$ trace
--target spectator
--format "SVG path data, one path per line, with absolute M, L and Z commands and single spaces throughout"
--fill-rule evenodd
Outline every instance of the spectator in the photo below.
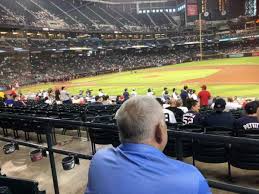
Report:
M 69 96 L 69 93 L 66 91 L 64 85 L 61 89 L 60 94 L 60 100 L 61 100 L 63 104 L 71 104 L 72 102 Z
M 176 100 L 178 99 L 178 95 L 176 91 L 176 88 L 173 88 L 172 93 L 173 91 L 172 96 L 172 98 Z
M 86 91 L 86 99 L 90 100 L 92 97 L 92 90 L 88 89 Z
M 7 98 L 4 103 L 6 105 L 4 106 L 12 107 L 14 103 L 14 100 L 12 95 L 7 95 Z
M 5 96 L 4 92 L 0 91 L 0 100 L 4 99 L 4 94 Z
M 183 115 L 183 124 L 186 125 L 194 125 L 201 126 L 203 123 L 203 118 L 201 114 L 199 113 L 200 107 L 199 102 L 195 100 L 191 99 L 189 99 L 188 98 L 187 103 L 188 112 Z
M 167 113 L 168 117 L 167 119 L 169 119 L 165 121 L 168 123 L 172 123 L 171 124 L 177 123 L 174 113 L 168 109 L 163 108 L 163 109 L 164 114 L 166 115 Z M 162 107 L 163 107 L 163 102 L 161 98 L 156 98 L 156 99 Z
M 111 105 L 112 103 L 110 100 L 108 95 L 104 95 L 106 96 L 103 96 L 103 99 L 102 104 L 105 105 Z
M 226 111 L 235 110 L 242 108 L 242 107 L 243 106 L 238 103 L 233 101 L 235 100 L 231 97 L 228 97 L 227 100 L 226 107 Z
M 154 92 L 150 89 L 152 88 L 148 88 L 147 95 L 148 96 L 153 96 L 154 94 Z
M 190 98 L 197 101 L 198 99 L 197 95 L 196 94 L 196 90 L 191 90 L 191 93 Z
M 179 108 L 177 106 L 177 100 L 173 99 L 172 98 L 169 102 L 170 106 L 166 108 L 169 110 L 173 112 L 175 116 L 177 122 L 181 122 L 183 117 L 184 112 Z
M 129 93 L 127 88 L 125 88 L 124 91 L 123 96 L 125 101 L 129 99 Z
M 55 91 L 55 99 L 56 103 L 58 101 L 60 101 L 60 91 L 61 90 L 57 89 Z
M 209 194 L 211 192 L 205 179 L 195 167 L 167 157 L 162 152 L 167 143 L 167 131 L 162 108 L 152 97 L 145 96 L 141 97 L 135 97 L 130 99 L 123 104 L 119 110 L 116 118 L 118 127 L 120 132 L 121 145 L 116 148 L 109 148 L 98 151 L 94 156 L 91 162 L 88 177 L 88 184 L 85 194 L 95 193 L 130 194 L 147 194 L 151 193 L 172 194 L 170 193 L 186 194 L 190 193 L 195 194 Z M 113 176 L 106 175 L 112 174 Z
M 259 103 L 255 101 L 253 101 L 246 104 L 245 107 L 246 116 L 244 116 L 235 121 L 235 129 L 239 132 L 245 132 L 246 130 L 257 129 L 259 130 L 259 121 L 257 117 L 257 112 L 259 108 Z
M 202 92 L 201 90 L 198 95 L 200 101 L 200 105 L 201 107 L 205 107 L 207 108 L 209 104 L 209 100 L 211 97 L 211 95 L 209 91 L 207 91 L 207 87 L 208 86 L 204 85 L 200 88 L 202 88 Z
M 161 96 L 163 97 L 166 91 L 168 92 L 168 90 L 166 86 L 163 91 Z
M 182 89 L 180 96 L 184 107 L 185 106 L 186 108 L 186 101 L 188 97 L 188 91 L 187 93 L 188 86 L 184 86 L 183 91 Z
M 137 95 L 136 89 L 133 88 L 130 96 L 132 97 L 136 97 Z
M 96 97 L 95 95 L 95 101 L 91 104 L 94 105 L 102 105 L 103 103 L 102 104 L 103 100 L 103 97 L 97 95 Z
M 99 91 L 98 96 L 101 97 L 105 95 L 106 94 L 104 94 L 102 89 L 99 89 Z
M 188 108 L 185 106 L 183 106 L 183 103 L 181 99 L 178 99 L 176 102 L 176 104 L 177 108 L 181 109 L 184 113 L 187 113 L 188 112 Z
M 166 90 L 163 95 L 162 97 L 164 102 L 169 102 L 170 99 L 169 92 Z
M 219 98 L 215 100 L 214 108 L 214 112 L 210 113 L 209 115 L 205 117 L 204 125 L 207 127 L 221 127 L 229 129 L 233 129 L 234 125 L 234 119 L 231 113 L 229 112 L 222 112 L 225 110 L 226 102 L 224 99 L 220 98 Z

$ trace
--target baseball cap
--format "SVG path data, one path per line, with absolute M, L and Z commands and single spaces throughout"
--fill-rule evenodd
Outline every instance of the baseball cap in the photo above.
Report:
M 256 113 L 259 106 L 259 103 L 255 101 L 254 101 L 247 103 L 245 106 L 245 110 L 247 114 L 252 114 Z
M 223 111 L 224 110 L 226 105 L 226 101 L 224 99 L 220 98 L 219 98 L 215 100 L 214 109 L 214 110 L 219 111 Z

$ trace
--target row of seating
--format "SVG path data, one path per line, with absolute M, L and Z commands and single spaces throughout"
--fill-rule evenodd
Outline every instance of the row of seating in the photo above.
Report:
M 1 172 L 1 168 L 0 171 L 0 193 L 3 194 L 43 194 L 47 193 L 44 191 L 40 191 L 38 187 L 38 182 L 32 181 L 30 180 L 20 179 L 8 177 L 6 175 L 2 175 Z
M 182 138 L 183 146 L 183 157 L 193 157 L 193 163 L 195 166 L 195 161 L 210 163 L 223 163 L 227 162 L 229 167 L 229 176 L 231 176 L 231 165 L 243 169 L 250 169 L 259 170 L 259 148 L 249 146 L 249 151 L 246 146 L 241 150 L 242 146 L 210 141 L 200 141 L 187 138 Z M 45 133 L 45 123 L 33 119 L 29 120 L 19 119 L 15 119 L 10 117 L 10 118 L 0 120 L 0 127 L 2 127 L 4 131 L 4 135 L 7 135 L 7 129 L 13 129 L 14 133 L 14 137 L 18 138 L 18 130 L 24 131 L 26 140 L 29 140 L 29 132 L 36 132 L 39 142 L 42 142 L 40 135 Z M 89 127 L 84 129 L 88 132 L 91 142 L 93 155 L 96 151 L 96 144 L 106 145 L 111 144 L 115 147 L 120 144 L 118 132 L 117 130 L 112 130 L 99 127 Z M 181 130 L 199 133 L 219 135 L 230 136 L 237 135 L 230 129 L 217 127 L 211 128 L 204 128 L 197 126 L 183 126 L 176 124 L 168 127 L 172 130 Z M 59 112 L 57 117 L 53 117 L 51 109 L 50 111 L 45 113 L 47 117 L 65 120 L 75 120 L 106 124 L 115 124 L 114 116 L 110 114 L 110 115 L 90 117 L 86 120 L 81 117 L 72 117 L 74 115 L 68 112 L 65 113 Z M 169 133 L 168 143 L 164 151 L 168 156 L 175 157 L 176 155 L 176 138 Z M 83 128 L 70 125 L 64 124 L 56 124 L 53 125 L 53 140 L 56 141 L 55 132 L 55 128 L 63 128 L 64 130 L 75 129 L 79 131 L 77 136 L 81 136 L 80 131 Z M 247 131 L 247 133 L 242 135 L 249 138 L 259 138 L 259 130 L 255 130 L 253 131 Z M 31 116 L 38 115 L 33 113 Z M 14 114 L 11 110 L 9 113 Z M 28 115 L 27 111 L 24 115 Z M 62 115 L 67 115 L 68 117 L 64 116 Z

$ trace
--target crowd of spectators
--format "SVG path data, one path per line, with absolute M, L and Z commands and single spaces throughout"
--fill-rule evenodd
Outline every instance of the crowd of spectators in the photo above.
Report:
M 139 41 L 113 41 L 107 42 L 101 39 L 43 39 L 7 38 L 0 41 L 1 47 L 8 51 L 1 54 L 0 59 L 0 83 L 6 85 L 13 84 L 18 81 L 20 85 L 43 82 L 50 82 L 71 80 L 75 78 L 95 75 L 112 72 L 117 72 L 129 70 L 167 65 L 199 60 L 199 55 L 200 51 L 199 44 L 185 45 L 177 45 L 172 46 L 174 40 L 166 39 Z M 219 44 L 213 43 L 205 45 L 203 48 L 204 60 L 206 56 L 215 56 L 231 54 L 240 54 L 248 52 L 256 52 L 258 47 L 258 39 L 252 40 L 247 39 L 242 41 L 234 42 L 223 42 Z M 87 48 L 86 50 L 78 51 L 70 50 L 70 48 Z

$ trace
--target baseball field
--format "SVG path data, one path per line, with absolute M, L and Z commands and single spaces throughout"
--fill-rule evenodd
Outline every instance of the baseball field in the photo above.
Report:
M 138 94 L 146 94 L 148 88 L 152 88 L 157 95 L 160 95 L 164 87 L 168 87 L 169 89 L 176 88 L 179 93 L 184 84 L 199 91 L 201 85 L 206 84 L 214 96 L 225 96 L 259 97 L 259 57 L 248 57 L 243 58 L 221 59 L 198 62 L 194 62 L 147 69 L 109 74 L 86 78 L 77 79 L 67 82 L 40 84 L 30 86 L 22 87 L 21 90 L 24 94 L 34 93 L 39 91 L 57 87 L 66 86 L 68 91 L 72 94 L 78 94 L 80 90 L 93 89 L 93 94 L 97 94 L 99 88 L 102 88 L 105 93 L 111 95 L 121 95 L 125 87 L 126 88 L 130 89 L 135 88 Z

